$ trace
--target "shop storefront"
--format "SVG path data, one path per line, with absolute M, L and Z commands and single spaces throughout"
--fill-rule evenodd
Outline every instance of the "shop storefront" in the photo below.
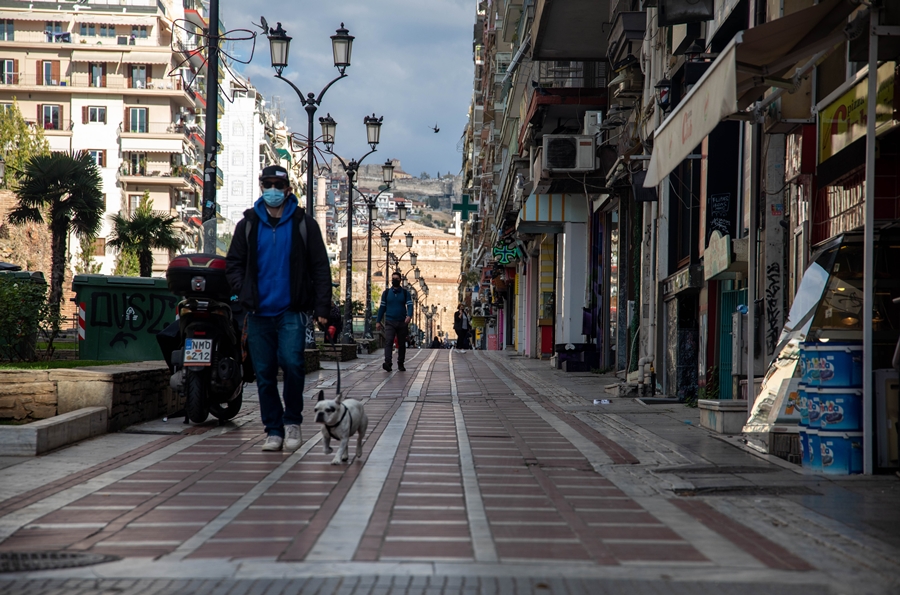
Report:
M 790 458 L 802 457 L 803 464 L 823 473 L 847 474 L 900 468 L 897 433 L 900 402 L 895 355 L 900 337 L 900 176 L 896 168 L 900 158 L 896 64 L 888 61 L 877 70 L 875 184 L 866 184 L 868 79 L 864 74 L 840 88 L 817 106 L 818 115 L 815 178 L 805 177 L 802 156 L 799 169 L 788 155 L 788 175 L 796 176 L 792 197 L 801 219 L 808 208 L 811 253 L 808 266 L 797 284 L 790 313 L 745 431 L 750 442 L 765 451 Z M 795 266 L 805 260 L 801 245 L 791 250 Z M 874 210 L 874 223 L 868 230 L 864 220 L 867 207 Z M 802 155 L 805 142 L 794 140 L 794 152 Z M 872 274 L 866 273 L 867 255 L 871 255 Z M 870 187 L 874 190 L 870 202 L 865 191 Z M 867 234 L 871 234 L 871 248 L 867 248 Z M 809 138 L 809 127 L 801 132 Z

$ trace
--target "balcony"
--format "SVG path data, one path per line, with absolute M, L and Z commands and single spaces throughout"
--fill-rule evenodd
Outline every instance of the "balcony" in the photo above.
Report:
M 179 77 L 167 77 L 156 79 L 152 79 L 145 84 L 137 83 L 131 85 L 125 77 L 110 75 L 106 77 L 106 85 L 100 86 L 92 83 L 90 75 L 86 72 L 79 72 L 66 76 L 62 76 L 60 80 L 52 79 L 44 81 L 48 84 L 37 84 L 34 71 L 30 72 L 9 73 L 10 79 L 0 78 L 0 89 L 14 87 L 20 93 L 45 92 L 64 94 L 69 94 L 75 91 L 79 93 L 102 94 L 141 95 L 167 97 L 176 100 L 179 105 L 192 106 L 193 104 Z M 18 81 L 18 84 L 8 84 L 6 81 Z
M 178 190 L 189 190 L 191 185 L 185 168 L 180 166 L 168 166 L 168 164 L 150 163 L 143 162 L 135 164 L 126 160 L 122 164 L 117 174 L 117 180 L 126 185 L 130 184 L 139 185 L 166 185 Z
M 607 56 L 607 42 L 605 34 L 609 30 L 610 0 L 571 0 L 563 2 L 548 0 L 536 0 L 535 14 L 531 30 L 533 49 L 532 60 L 604 60 Z
M 147 152 L 180 153 L 184 151 L 183 144 L 189 132 L 189 126 L 179 122 L 148 122 L 141 123 L 133 122 L 126 131 L 120 126 L 118 132 L 121 150 L 125 152 Z
M 543 88 L 605 88 L 607 83 L 606 77 L 607 67 L 606 62 L 596 61 L 542 61 L 537 64 L 537 84 Z
M 512 42 L 515 34 L 518 30 L 518 26 L 523 10 L 523 0 L 508 0 L 506 4 L 503 20 L 503 40 L 508 43 Z

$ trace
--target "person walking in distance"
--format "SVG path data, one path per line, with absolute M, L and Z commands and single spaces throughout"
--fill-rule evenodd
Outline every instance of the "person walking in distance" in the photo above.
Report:
M 398 362 L 398 371 L 405 371 L 406 340 L 413 311 L 413 302 L 410 292 L 401 286 L 402 278 L 399 272 L 393 272 L 391 279 L 391 287 L 382 293 L 380 304 L 376 319 L 376 328 L 381 330 L 384 319 L 385 353 L 385 360 L 382 368 L 389 373 L 392 369 L 392 362 L 395 336 L 397 340 Z
M 462 353 L 469 348 L 469 336 L 471 328 L 471 321 L 467 313 L 463 304 L 459 304 L 457 311 L 454 314 L 454 320 L 453 327 L 458 337 L 456 346 Z
M 282 166 L 273 165 L 264 168 L 260 177 L 261 195 L 252 208 L 245 211 L 242 220 L 237 223 L 226 259 L 226 275 L 241 305 L 249 312 L 245 326 L 249 350 L 257 380 L 261 416 L 267 436 L 262 451 L 297 450 L 302 442 L 301 431 L 305 370 L 304 355 L 308 312 L 313 312 L 320 324 L 325 325 L 331 308 L 332 282 L 328 256 L 319 226 L 298 204 L 298 198 L 292 193 L 287 171 Z M 282 395 L 278 393 L 277 378 L 279 366 L 283 370 L 284 380 Z

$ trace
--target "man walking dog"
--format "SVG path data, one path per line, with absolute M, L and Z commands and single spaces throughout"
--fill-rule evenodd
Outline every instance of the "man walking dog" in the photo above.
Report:
M 385 360 L 382 368 L 389 373 L 392 369 L 393 345 L 396 336 L 398 344 L 398 371 L 405 371 L 406 340 L 413 311 L 413 302 L 410 292 L 401 286 L 402 278 L 399 272 L 393 272 L 391 279 L 391 288 L 385 290 L 382 295 L 376 321 L 376 328 L 381 330 L 384 319 L 385 348 L 384 346 Z
M 326 324 L 331 307 L 332 284 L 328 256 L 319 226 L 298 204 L 298 198 L 292 193 L 287 171 L 281 166 L 274 165 L 264 168 L 260 177 L 262 196 L 237 224 L 226 259 L 226 275 L 241 305 L 249 312 L 246 328 L 249 350 L 257 380 L 261 416 L 267 435 L 262 451 L 295 450 L 300 447 L 305 370 L 304 357 L 308 312 L 313 311 L 320 324 Z M 279 365 L 284 373 L 283 395 L 279 396 L 277 382 Z

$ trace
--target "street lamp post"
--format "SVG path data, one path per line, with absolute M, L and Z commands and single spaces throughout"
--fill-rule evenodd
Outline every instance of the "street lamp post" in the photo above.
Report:
M 337 158 L 343 167 L 348 178 L 347 235 L 346 246 L 346 278 L 344 320 L 344 334 L 341 341 L 346 344 L 354 343 L 352 324 L 352 228 L 354 212 L 354 180 L 358 172 L 359 167 L 368 156 L 375 152 L 380 140 L 380 131 L 384 117 L 377 117 L 373 115 L 364 117 L 367 135 L 367 141 L 371 149 L 359 159 L 351 159 L 348 163 L 333 151 L 334 138 L 337 124 L 329 115 L 319 120 L 322 125 L 324 141 L 326 145 L 327 152 Z
M 397 226 L 389 233 L 382 231 L 381 236 L 381 246 L 386 249 L 385 289 L 388 289 L 390 285 L 390 268 L 391 260 L 390 243 L 395 232 L 399 230 L 401 226 L 405 223 L 407 216 L 407 210 L 404 202 L 397 203 L 398 219 L 401 224 Z M 406 233 L 407 245 L 412 246 L 413 237 L 411 233 Z
M 372 263 L 372 246 L 373 224 L 374 217 L 377 212 L 377 200 L 381 194 L 389 189 L 393 179 L 393 172 L 394 166 L 388 159 L 382 167 L 383 181 L 386 187 L 371 199 L 367 199 L 368 213 L 368 231 L 367 254 L 365 326 L 364 327 L 364 338 L 368 339 L 372 338 L 371 322 L 372 314 L 372 301 L 371 297 L 372 289 L 371 275 Z
M 270 29 L 268 39 L 270 44 L 271 64 L 276 72 L 276 78 L 280 79 L 289 84 L 297 94 L 308 115 L 307 162 L 306 207 L 307 213 L 314 213 L 313 187 L 314 181 L 314 116 L 327 90 L 337 81 L 347 76 L 345 70 L 349 67 L 354 37 L 350 35 L 343 23 L 332 37 L 331 35 L 334 62 L 334 66 L 338 69 L 339 75 L 327 84 L 317 96 L 313 93 L 306 95 L 292 82 L 281 75 L 288 64 L 289 49 L 292 38 L 288 36 L 279 22 L 277 29 Z M 326 135 L 324 140 L 327 144 L 330 140 Z M 333 143 L 333 135 L 329 142 Z

